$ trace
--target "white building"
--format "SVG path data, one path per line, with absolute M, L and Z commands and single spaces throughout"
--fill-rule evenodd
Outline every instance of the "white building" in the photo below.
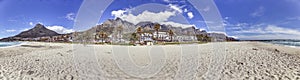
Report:
M 158 36 L 158 41 L 170 41 L 171 38 L 170 37 L 169 35 L 168 32 L 158 32 L 158 35 L 157 35 L 157 32 L 155 32 L 153 33 L 154 38 L 157 38 L 157 36 Z

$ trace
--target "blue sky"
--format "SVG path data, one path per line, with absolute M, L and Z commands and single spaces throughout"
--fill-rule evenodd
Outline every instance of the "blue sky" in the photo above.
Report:
M 224 0 L 213 0 L 220 13 L 225 31 L 228 36 L 234 36 L 243 39 L 300 39 L 300 1 L 298 0 Z M 66 33 L 74 31 L 73 25 L 81 5 L 84 1 L 82 0 L 0 0 L 0 38 L 16 35 L 22 31 L 32 28 L 37 23 L 42 23 L 48 28 L 56 31 L 60 33 Z M 197 11 L 199 10 L 203 12 L 212 10 L 212 7 L 205 7 L 197 9 L 188 1 L 182 0 L 179 1 L 175 0 L 115 0 L 105 9 L 103 14 L 99 21 L 101 23 L 108 19 L 112 19 L 116 17 L 120 17 L 123 19 L 133 23 L 137 23 L 141 21 L 149 21 L 158 22 L 162 24 L 170 24 L 176 26 L 195 26 L 198 28 L 210 31 L 206 24 L 212 24 L 216 21 L 204 21 L 203 16 Z

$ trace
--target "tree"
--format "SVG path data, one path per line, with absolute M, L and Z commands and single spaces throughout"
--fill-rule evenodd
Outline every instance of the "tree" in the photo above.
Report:
M 202 41 L 200 42 L 204 41 L 204 39 L 205 35 L 203 34 L 199 34 L 197 35 L 196 36 L 198 41 Z
M 65 35 L 63 36 L 64 42 L 68 42 L 69 40 L 69 35 Z
M 139 35 L 140 36 L 139 39 L 139 44 L 141 41 L 141 34 L 143 30 L 142 27 L 137 27 L 136 31 Z
M 206 42 L 211 42 L 212 40 L 212 38 L 207 35 L 205 35 L 204 38 Z
M 134 44 L 136 43 L 134 42 L 138 39 L 137 34 L 138 33 L 132 33 L 130 39 L 133 43 Z
M 100 31 L 98 34 L 101 39 L 102 42 L 104 42 L 104 40 L 107 36 L 107 35 L 104 31 Z
M 123 26 L 121 25 L 117 27 L 118 35 L 119 43 L 121 40 L 121 36 L 123 35 L 121 35 L 123 31 Z
M 195 35 L 197 36 L 197 40 L 199 41 L 206 42 L 211 42 L 211 37 L 210 37 L 206 34 L 197 34 L 199 35 Z
M 170 40 L 171 38 L 171 43 L 173 38 L 174 33 L 173 30 L 169 30 L 168 32 L 170 37 L 171 37 Z
M 154 29 L 155 29 L 157 33 L 156 38 L 157 41 L 158 39 L 158 32 L 160 29 L 160 24 L 156 24 L 154 25 Z

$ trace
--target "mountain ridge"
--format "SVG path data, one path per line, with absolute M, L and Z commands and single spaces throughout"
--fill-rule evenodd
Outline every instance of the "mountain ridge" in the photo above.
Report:
M 137 27 L 141 27 L 144 29 L 142 30 L 147 30 L 153 32 L 155 31 L 154 26 L 156 23 L 148 21 L 142 22 L 140 22 L 136 24 L 123 20 L 121 18 L 118 18 L 114 19 L 109 19 L 105 21 L 101 24 L 96 25 L 87 30 L 79 32 L 77 33 L 82 34 L 86 34 L 81 36 L 83 37 L 84 35 L 87 39 L 91 39 L 95 38 L 94 34 L 95 34 L 102 31 L 107 33 L 109 35 L 115 35 L 119 34 L 117 28 L 117 27 L 122 26 L 122 34 L 128 34 L 136 32 Z M 14 38 L 30 38 L 45 37 L 49 37 L 61 35 L 72 35 L 72 33 L 62 34 L 58 34 L 57 32 L 47 29 L 44 25 L 40 24 L 36 24 L 36 26 L 30 30 L 24 31 L 15 36 L 6 38 L 0 39 L 0 41 L 7 41 L 14 40 Z M 189 27 L 185 28 L 181 27 L 175 27 L 171 25 L 168 25 L 162 24 L 160 30 L 158 31 L 162 31 L 166 32 L 169 30 L 173 30 L 175 34 L 175 35 L 180 36 L 185 36 L 183 35 L 189 36 L 194 35 L 211 35 L 212 37 L 216 37 L 220 39 L 224 39 L 224 37 L 222 34 L 218 34 L 210 33 L 206 32 L 206 30 L 198 29 L 194 26 Z

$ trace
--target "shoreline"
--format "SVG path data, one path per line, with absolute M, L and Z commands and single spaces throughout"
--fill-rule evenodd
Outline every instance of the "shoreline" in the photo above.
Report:
M 20 46 L 26 44 L 25 42 L 19 42 L 19 44 L 15 44 L 13 45 L 0 47 L 1 48 L 8 48 Z

